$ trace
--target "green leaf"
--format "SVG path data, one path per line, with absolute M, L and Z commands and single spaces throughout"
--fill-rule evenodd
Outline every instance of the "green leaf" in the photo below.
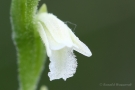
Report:
M 19 90 L 34 90 L 37 88 L 37 84 L 39 80 L 41 73 L 44 67 L 44 64 L 46 57 L 45 49 L 43 44 L 37 31 L 36 18 L 35 20 L 37 8 L 38 2 L 38 0 L 12 0 L 11 9 L 11 16 L 12 32 L 12 36 L 17 52 L 18 62 L 19 80 L 19 86 L 20 84 Z

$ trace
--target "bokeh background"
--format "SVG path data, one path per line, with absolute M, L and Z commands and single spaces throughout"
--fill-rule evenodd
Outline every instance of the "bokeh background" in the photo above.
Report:
M 92 50 L 93 56 L 89 58 L 82 55 L 76 52 L 75 53 L 77 57 L 78 65 L 77 71 L 74 77 L 67 79 L 67 81 L 59 80 L 49 81 L 47 74 L 49 70 L 48 66 L 49 62 L 48 59 L 45 65 L 45 69 L 42 75 L 41 79 L 39 83 L 38 90 L 43 85 L 47 85 L 50 90 L 135 90 L 135 32 L 135 0 L 41 0 L 39 6 L 44 3 L 46 3 L 48 7 L 48 12 L 55 14 L 59 18 L 64 21 L 69 21 L 77 25 L 77 27 L 74 31 L 77 36 Z M 0 3 L 0 90 L 18 90 L 17 67 L 16 51 L 11 38 L 10 14 L 9 15 L 11 0 L 1 0 Z M 133 85 L 124 87 L 108 86 L 100 86 L 104 83 L 108 84 L 111 83 L 117 83 L 126 84 L 130 83 Z M 70 28 L 74 29 L 75 25 L 67 23 L 70 27 Z

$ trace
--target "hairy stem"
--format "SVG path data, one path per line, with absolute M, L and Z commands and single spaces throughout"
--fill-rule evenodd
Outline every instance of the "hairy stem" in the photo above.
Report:
M 41 72 L 42 72 L 46 56 L 45 51 L 45 50 L 44 46 L 41 40 L 37 31 L 37 27 L 35 19 L 37 9 L 38 1 L 40 0 L 12 0 L 11 7 L 11 16 L 12 34 L 12 38 L 16 48 L 17 52 L 18 67 L 19 77 L 19 90 L 35 90 L 37 86 L 37 84 L 39 80 Z

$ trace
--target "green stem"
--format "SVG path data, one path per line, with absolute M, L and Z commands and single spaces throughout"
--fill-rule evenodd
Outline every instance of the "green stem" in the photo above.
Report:
M 20 87 L 18 88 L 21 90 L 35 90 L 37 86 L 38 80 L 39 82 L 40 75 L 43 69 L 44 64 L 46 56 L 45 53 L 45 49 L 43 44 L 41 40 L 37 31 L 37 25 L 36 27 L 35 17 L 37 9 L 38 1 L 40 0 L 12 0 L 11 9 L 11 17 L 12 31 L 13 29 L 12 36 L 13 40 L 16 47 L 18 60 L 19 82 Z

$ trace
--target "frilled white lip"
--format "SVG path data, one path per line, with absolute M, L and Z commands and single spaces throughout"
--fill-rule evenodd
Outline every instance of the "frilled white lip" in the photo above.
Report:
M 47 52 L 47 54 L 50 60 L 50 64 L 49 66 L 50 72 L 48 74 L 50 78 L 50 80 L 58 79 L 63 78 L 65 81 L 68 78 L 73 76 L 73 75 L 76 71 L 77 66 L 77 62 L 75 56 L 73 52 L 73 50 L 75 50 L 80 53 L 86 56 L 90 57 L 92 54 L 88 47 L 82 42 L 80 41 L 78 37 L 76 37 L 74 33 L 72 31 L 64 22 L 59 19 L 54 15 L 49 13 L 43 13 L 39 14 L 37 18 L 38 18 L 38 31 L 42 40 L 45 45 Z

